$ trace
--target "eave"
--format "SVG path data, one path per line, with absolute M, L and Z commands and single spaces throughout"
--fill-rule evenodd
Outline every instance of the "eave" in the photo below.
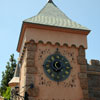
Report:
M 23 22 L 21 30 L 19 39 L 17 47 L 17 51 L 20 52 L 20 50 L 23 39 L 26 28 L 33 28 L 42 29 L 56 31 L 65 32 L 69 33 L 78 34 L 88 35 L 90 31 L 90 30 L 74 29 L 75 28 L 66 28 L 60 27 L 50 26 L 38 24 L 29 23 L 27 22 Z

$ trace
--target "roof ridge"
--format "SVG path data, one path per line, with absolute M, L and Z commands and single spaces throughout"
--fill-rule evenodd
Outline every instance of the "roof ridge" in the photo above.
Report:
M 48 4 L 48 3 L 52 3 L 54 6 L 58 8 L 52 0 L 49 0 L 47 3 L 40 11 L 37 15 L 39 15 L 45 8 Z
M 51 0 L 49 0 L 48 3 L 51 3 L 58 8 L 55 3 Z
M 52 0 L 48 0 L 48 3 L 53 3 L 53 1 Z

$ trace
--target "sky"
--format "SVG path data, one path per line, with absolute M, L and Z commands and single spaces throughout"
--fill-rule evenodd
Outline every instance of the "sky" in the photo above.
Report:
M 2 70 L 3 72 L 8 61 L 9 61 L 10 55 L 14 53 L 16 59 L 18 59 L 19 54 L 18 53 L 16 50 L 22 25 L 22 21 L 33 16 L 34 16 L 44 7 L 48 0 L 0 0 L 0 82 L 2 78 Z M 87 38 L 88 38 L 88 48 L 86 51 L 86 58 L 88 62 L 92 59 L 96 59 L 100 60 L 100 22 L 100 0 L 53 0 L 54 2 L 58 7 L 61 10 L 71 19 L 84 26 L 85 26 L 91 30 L 91 31 Z

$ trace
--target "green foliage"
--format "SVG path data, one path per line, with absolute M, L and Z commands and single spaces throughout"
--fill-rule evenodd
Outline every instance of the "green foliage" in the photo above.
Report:
M 10 99 L 11 92 L 10 94 L 11 88 L 9 87 L 7 87 L 7 91 L 6 89 L 5 93 L 3 93 L 3 97 L 8 100 Z
M 2 72 L 2 80 L 1 79 L 0 92 L 2 96 L 5 94 L 6 94 L 7 91 L 9 90 L 9 88 L 7 88 L 8 87 L 8 84 L 10 80 L 13 78 L 14 75 L 14 72 L 16 67 L 16 60 L 15 61 L 14 54 L 10 55 L 9 63 L 8 61 L 6 66 L 6 70 L 4 72 Z M 8 89 L 8 90 L 7 90 Z

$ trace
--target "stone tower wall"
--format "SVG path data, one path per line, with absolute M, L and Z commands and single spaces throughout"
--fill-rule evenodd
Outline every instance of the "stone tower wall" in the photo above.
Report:
M 90 100 L 100 100 L 100 61 L 96 60 L 91 60 L 90 64 L 91 63 L 92 64 L 88 65 L 87 69 L 88 83 L 88 87 Z

